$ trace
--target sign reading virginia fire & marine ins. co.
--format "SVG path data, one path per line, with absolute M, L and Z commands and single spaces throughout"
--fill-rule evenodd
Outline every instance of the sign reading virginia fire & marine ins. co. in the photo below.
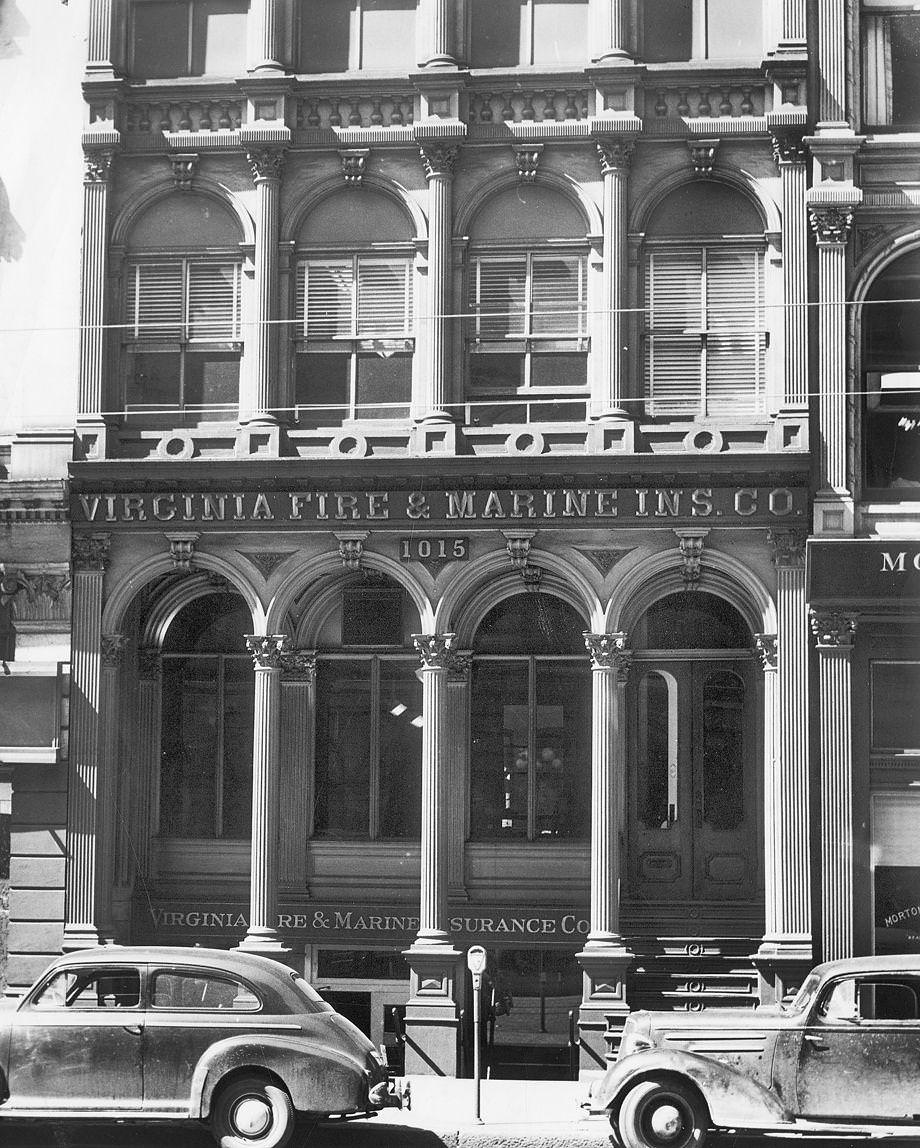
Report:
M 212 490 L 78 493 L 72 496 L 71 509 L 74 527 L 144 529 L 192 525 L 208 529 L 285 528 L 321 528 L 352 523 L 372 525 L 470 527 L 516 521 L 560 525 L 594 522 L 623 524 L 674 521 L 758 525 L 804 521 L 806 513 L 806 494 L 804 488 L 780 486 L 635 486 L 615 485 L 464 489 L 322 489 L 226 491 Z

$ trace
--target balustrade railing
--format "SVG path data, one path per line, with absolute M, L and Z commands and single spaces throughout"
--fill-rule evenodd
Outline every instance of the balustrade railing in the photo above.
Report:
M 648 124 L 657 120 L 720 117 L 731 118 L 761 116 L 765 113 L 765 89 L 762 83 L 708 83 L 646 84 L 644 91 L 644 121 Z
M 293 126 L 300 130 L 342 128 L 401 127 L 413 124 L 414 118 L 414 93 L 405 91 L 392 91 L 383 93 L 368 93 L 362 92 L 347 96 L 332 92 L 312 92 L 298 98 L 295 105 L 295 122 Z
M 591 112 L 593 93 L 590 88 L 554 87 L 524 88 L 517 86 L 497 86 L 469 91 L 467 119 L 471 125 L 480 125 L 505 123 L 581 121 L 587 119 Z
M 125 128 L 128 133 L 186 132 L 196 133 L 238 129 L 243 121 L 243 103 L 239 100 L 218 98 L 176 99 L 162 98 L 128 103 Z

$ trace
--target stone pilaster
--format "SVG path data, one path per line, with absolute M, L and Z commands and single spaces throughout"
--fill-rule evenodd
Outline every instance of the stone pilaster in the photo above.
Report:
M 250 9 L 249 19 L 255 26 L 249 41 L 255 53 L 247 68 L 248 72 L 262 75 L 283 72 L 285 68 L 281 60 L 282 29 L 283 23 L 282 0 L 253 0 Z
M 112 74 L 114 70 L 115 42 L 115 10 L 117 6 L 117 0 L 90 0 L 87 34 L 87 72 Z
M 811 621 L 818 651 L 820 734 L 819 799 L 821 866 L 820 873 L 821 960 L 833 960 L 854 956 L 853 853 L 853 792 L 851 659 L 858 617 L 854 613 L 813 611 Z
M 162 663 L 160 651 L 154 648 L 143 648 L 138 653 L 138 677 L 136 723 L 136 741 L 134 753 L 135 783 L 132 796 L 132 849 L 122 850 L 119 857 L 119 881 L 125 884 L 129 883 L 132 861 L 138 877 L 148 877 L 151 873 L 151 841 L 158 831 L 156 820 L 161 752 L 161 707 Z
M 592 753 L 590 929 L 585 946 L 576 956 L 584 971 L 583 999 L 579 1012 L 582 1073 L 604 1068 L 607 1049 L 604 1037 L 610 1023 L 622 1027 L 629 1010 L 625 992 L 625 974 L 633 959 L 620 934 L 619 907 L 621 866 L 620 840 L 625 828 L 625 686 L 631 659 L 624 633 L 596 634 L 586 632 L 584 638 L 592 662 Z
M 846 82 L 847 24 L 846 14 L 847 0 L 817 0 L 816 56 L 814 72 L 818 79 L 818 127 L 834 125 L 848 126 L 847 115 Z
M 65 918 L 63 948 L 69 950 L 90 947 L 99 943 L 96 872 L 97 868 L 99 801 L 99 724 L 101 681 L 101 625 L 104 571 L 107 563 L 110 536 L 106 534 L 74 535 L 72 543 L 72 633 L 70 727 L 67 834 L 67 868 L 65 880 Z
M 279 264 L 280 188 L 285 156 L 285 149 L 278 147 L 263 147 L 246 152 L 256 190 L 256 235 L 254 261 L 255 303 L 251 338 L 247 338 L 247 356 L 250 366 L 248 374 L 249 393 L 241 398 L 240 421 L 250 424 L 272 424 L 277 422 L 278 396 L 277 346 L 278 342 L 277 320 L 278 314 L 277 288 Z
M 419 63 L 422 68 L 456 68 L 455 26 L 457 5 L 451 0 L 420 0 L 418 12 L 422 30 L 422 39 Z
M 101 640 L 100 726 L 99 747 L 99 812 L 97 821 L 98 843 L 97 883 L 98 887 L 97 917 L 103 936 L 116 936 L 113 917 L 113 901 L 117 895 L 112 888 L 117 884 L 116 861 L 116 841 L 125 834 L 125 819 L 129 800 L 130 770 L 124 769 L 120 754 L 123 719 L 120 704 L 122 672 L 126 640 L 123 634 L 103 634 Z
M 81 265 L 81 301 L 77 424 L 89 424 L 84 448 L 87 454 L 101 456 L 105 452 L 106 372 L 106 279 L 110 177 L 115 153 L 113 148 L 93 148 L 84 151 L 83 218 Z
M 805 200 L 806 188 L 806 152 L 801 133 L 775 130 L 773 136 L 773 152 L 781 177 L 783 214 L 782 219 L 783 280 L 784 296 L 783 324 L 784 328 L 784 358 L 782 410 L 803 411 L 808 405 L 807 229 Z
M 760 646 L 765 672 L 765 730 L 769 730 L 765 747 L 765 933 L 756 957 L 761 979 L 760 989 L 762 1004 L 778 1001 L 796 989 L 813 962 L 810 886 L 811 863 L 809 829 L 808 712 L 808 621 L 805 580 L 805 533 L 801 530 L 776 530 L 771 532 L 777 576 L 777 632 L 771 660 L 769 639 L 762 635 Z
M 603 267 L 604 279 L 600 379 L 595 375 L 591 408 L 593 417 L 603 419 L 629 418 L 624 405 L 626 386 L 626 357 L 627 329 L 625 309 L 627 305 L 628 215 L 627 193 L 628 177 L 635 144 L 629 136 L 611 136 L 598 139 L 596 144 L 603 180 Z
M 249 929 L 239 948 L 283 959 L 289 951 L 281 942 L 277 929 L 278 892 L 277 888 L 280 775 L 280 703 L 282 660 L 287 638 L 284 634 L 246 635 L 247 647 L 253 658 L 255 677 L 250 898 Z
M 628 0 L 589 0 L 590 25 L 592 39 L 591 58 L 596 64 L 613 65 L 631 62 L 632 56 L 629 41 L 629 9 Z
M 451 943 L 447 927 L 448 849 L 448 677 L 452 661 L 453 634 L 413 635 L 413 642 L 420 656 L 423 697 L 420 894 L 419 932 L 405 955 L 411 969 L 410 994 L 406 1012 L 406 1073 L 456 1075 L 459 1067 L 459 1001 L 462 990 L 462 955 Z
M 451 321 L 446 317 L 450 314 L 452 199 L 453 174 L 458 152 L 457 147 L 441 141 L 420 143 L 420 153 L 428 188 L 428 208 L 429 230 L 428 246 L 426 360 L 424 372 L 426 390 L 421 403 L 421 420 L 426 423 L 440 423 L 453 421 L 448 391 L 450 375 Z
M 465 884 L 464 855 L 467 826 L 469 760 L 469 735 L 471 651 L 453 651 L 447 681 L 448 735 L 448 895 L 451 900 L 468 898 Z
M 316 653 L 311 650 L 298 650 L 283 654 L 281 688 L 281 771 L 279 879 L 281 886 L 303 893 L 307 886 L 307 842 L 312 833 L 313 813 L 314 747 L 316 690 Z

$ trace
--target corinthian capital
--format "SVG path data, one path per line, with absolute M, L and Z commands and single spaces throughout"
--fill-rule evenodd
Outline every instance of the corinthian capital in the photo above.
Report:
M 804 529 L 798 528 L 773 528 L 768 531 L 768 537 L 774 551 L 773 559 L 775 566 L 783 566 L 802 567 L 805 561 L 806 533 Z
M 257 183 L 270 180 L 280 180 L 283 170 L 286 154 L 284 148 L 272 147 L 247 151 L 247 160 L 249 164 L 253 180 Z
M 286 679 L 312 682 L 315 676 L 316 666 L 316 650 L 301 649 L 299 650 L 283 650 L 281 656 L 281 668 Z
M 837 205 L 810 205 L 809 210 L 810 225 L 819 245 L 846 245 L 853 223 L 854 213 L 852 207 Z
M 625 678 L 628 674 L 632 659 L 632 653 L 626 647 L 627 635 L 622 632 L 597 634 L 586 631 L 583 636 L 591 659 L 592 669 L 615 670 L 619 677 Z
M 804 141 L 802 131 L 776 131 L 772 132 L 772 148 L 774 161 L 777 165 L 793 163 L 804 163 L 807 157 L 807 151 Z
M 436 177 L 452 178 L 459 150 L 457 146 L 442 142 L 420 143 L 420 156 L 424 169 L 426 181 Z
M 450 670 L 453 659 L 453 653 L 452 648 L 455 636 L 452 632 L 441 634 L 418 634 L 412 635 L 412 640 L 421 661 L 423 669 L 437 669 Z
M 110 175 L 115 151 L 111 149 L 93 149 L 84 152 L 84 184 L 108 183 Z
M 777 667 L 778 646 L 777 635 L 773 634 L 758 633 L 754 635 L 754 644 L 761 661 L 761 665 L 765 672 L 775 671 Z
M 125 635 L 115 633 L 111 634 L 102 634 L 101 639 L 101 656 L 103 666 L 110 668 L 118 668 L 122 663 L 127 641 Z
M 811 627 L 819 649 L 851 649 L 854 642 L 858 619 L 858 614 L 850 612 L 832 611 L 819 611 L 812 609 L 810 613 Z
M 253 659 L 254 669 L 259 670 L 283 670 L 283 657 L 287 649 L 289 638 L 284 634 L 272 634 L 270 635 L 245 635 L 246 646 Z
M 106 533 L 97 533 L 86 535 L 74 535 L 72 539 L 72 564 L 74 572 L 103 572 L 108 564 L 110 541 L 110 535 Z
M 627 175 L 631 167 L 635 146 L 634 140 L 628 138 L 611 136 L 596 141 L 596 148 L 602 176 L 619 172 Z

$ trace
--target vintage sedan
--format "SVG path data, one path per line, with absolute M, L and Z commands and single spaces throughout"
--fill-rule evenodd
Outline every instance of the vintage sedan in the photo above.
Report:
M 280 963 L 256 955 L 199 948 L 124 947 L 109 945 L 60 957 L 42 974 L 14 1011 L 0 1013 L 0 1117 L 43 1117 L 136 1120 L 206 1120 L 221 1148 L 281 1148 L 292 1138 L 297 1121 L 304 1130 L 326 1115 L 363 1113 L 403 1102 L 402 1088 L 389 1079 L 384 1057 L 357 1028 L 334 1011 L 298 974 Z
M 920 955 L 859 958 L 816 966 L 791 1003 L 748 1010 L 719 1009 L 700 1013 L 635 1012 L 627 1018 L 617 1059 L 592 1090 L 591 1110 L 607 1113 L 622 1148 L 701 1148 L 709 1130 L 904 1137 L 920 1128 Z

